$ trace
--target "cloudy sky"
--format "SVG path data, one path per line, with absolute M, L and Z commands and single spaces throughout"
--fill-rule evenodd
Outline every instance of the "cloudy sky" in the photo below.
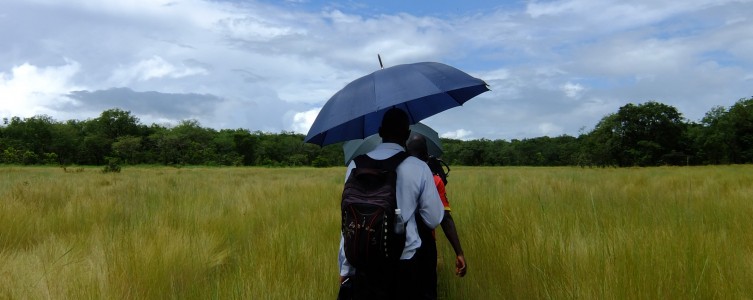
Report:
M 276 133 L 284 130 L 306 133 L 318 111 L 330 96 L 349 82 L 378 69 L 377 53 L 381 55 L 386 66 L 423 61 L 435 61 L 452 65 L 486 81 L 492 90 L 464 104 L 423 121 L 444 136 L 463 139 L 519 139 L 543 136 L 574 135 L 591 130 L 601 118 L 628 103 L 642 103 L 653 100 L 676 107 L 688 120 L 697 121 L 714 106 L 728 107 L 741 98 L 753 97 L 753 2 L 721 0 L 596 0 L 528 1 L 426 0 L 334 1 L 312 0 L 140 0 L 118 1 L 86 0 L 1 0 L 0 5 L 0 117 L 48 115 L 59 121 L 92 119 L 108 108 L 122 108 L 139 118 L 142 124 L 174 124 L 181 120 L 195 119 L 204 127 L 249 129 Z

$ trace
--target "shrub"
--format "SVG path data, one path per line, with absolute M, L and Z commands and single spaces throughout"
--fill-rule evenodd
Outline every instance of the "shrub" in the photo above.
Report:
M 120 173 L 121 169 L 118 158 L 108 157 L 106 158 L 107 162 L 107 163 L 102 171 L 104 173 L 109 173 L 113 172 L 116 173 Z

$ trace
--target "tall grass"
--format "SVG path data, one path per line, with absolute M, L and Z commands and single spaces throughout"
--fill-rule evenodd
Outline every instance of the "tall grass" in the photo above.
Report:
M 749 232 L 753 225 L 753 168 L 749 166 L 725 166 L 719 167 L 621 169 L 535 168 L 482 168 L 454 170 L 448 187 L 461 237 L 470 267 L 468 277 L 461 279 L 451 278 L 452 250 L 444 242 L 443 262 L 449 262 L 440 273 L 440 292 L 448 299 L 570 299 L 574 298 L 639 299 L 670 299 L 753 298 L 753 238 Z
M 257 299 L 314 299 L 335 293 L 337 276 L 336 261 L 339 216 L 337 200 L 343 175 L 341 169 L 271 169 L 141 168 L 125 169 L 121 174 L 101 174 L 95 169 L 73 174 L 50 168 L 2 168 L 0 172 L 0 272 L 0 298 L 24 299 L 65 298 L 185 299 L 232 298 Z
M 121 173 L 101 174 L 97 168 L 69 174 L 57 168 L 27 167 L 0 167 L 0 299 L 329 299 L 336 297 L 339 202 L 345 169 L 185 168 L 124 168 Z M 753 238 L 748 232 L 753 226 L 753 166 L 722 166 L 718 167 L 618 169 L 546 168 L 454 168 L 447 188 L 469 267 L 468 276 L 459 279 L 452 274 L 454 254 L 440 232 L 439 294 L 442 299 L 567 299 L 571 298 L 664 299 L 753 298 Z

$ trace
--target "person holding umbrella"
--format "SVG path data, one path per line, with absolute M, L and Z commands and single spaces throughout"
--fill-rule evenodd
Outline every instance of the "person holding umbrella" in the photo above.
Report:
M 456 229 L 455 223 L 451 215 L 451 209 L 446 195 L 446 191 L 444 181 L 438 174 L 433 173 L 434 182 L 444 206 L 444 215 L 441 224 L 444 234 L 452 246 L 456 254 L 456 275 L 460 277 L 464 277 L 467 271 L 467 267 L 464 255 Z M 424 269 L 424 275 L 430 278 L 426 283 L 433 283 L 432 286 L 428 286 L 424 289 L 434 289 L 434 298 L 436 298 L 436 289 L 437 275 L 436 271 L 437 265 L 437 251 L 434 232 L 432 229 L 431 234 L 421 234 L 422 245 L 418 252 L 425 256 L 429 256 L 435 258 L 432 260 L 425 260 L 426 264 L 421 267 Z M 426 138 L 422 135 L 413 133 L 410 137 L 406 145 L 407 152 L 411 155 L 425 162 L 428 162 L 429 156 Z
M 355 268 L 349 264 L 345 254 L 343 237 L 341 237 L 338 257 L 340 273 L 340 282 L 352 281 L 352 299 L 436 299 L 436 279 L 434 279 L 434 298 L 431 298 L 432 292 L 424 289 L 428 284 L 423 283 L 430 279 L 421 272 L 427 270 L 421 267 L 432 259 L 436 262 L 436 256 L 432 257 L 417 252 L 423 242 L 419 234 L 419 225 L 432 230 L 440 224 L 444 215 L 443 206 L 433 180 L 433 176 L 426 163 L 414 157 L 408 156 L 396 168 L 397 178 L 396 186 L 397 204 L 405 224 L 405 244 L 399 261 L 393 269 L 380 267 L 372 269 Z M 408 115 L 402 109 L 392 108 L 385 113 L 378 132 L 384 141 L 366 155 L 375 160 L 385 160 L 404 150 L 404 145 L 410 134 Z M 356 166 L 355 162 L 351 162 L 346 172 L 346 179 Z
M 480 94 L 489 91 L 489 86 L 485 82 L 451 66 L 436 62 L 419 62 L 383 68 L 356 79 L 334 94 L 322 107 L 303 141 L 321 146 L 367 137 L 378 132 L 384 141 L 368 154 L 367 162 L 392 158 L 395 154 L 403 151 L 410 132 L 409 126 L 448 109 L 460 106 Z M 444 215 L 443 206 L 433 182 L 433 176 L 427 164 L 414 157 L 406 157 L 391 174 L 397 173 L 396 193 L 397 207 L 394 219 L 400 214 L 405 224 L 406 242 L 398 263 L 399 269 L 395 276 L 398 282 L 384 287 L 367 283 L 365 287 L 374 287 L 377 293 L 363 292 L 363 278 L 379 278 L 380 276 L 352 268 L 345 257 L 341 238 L 339 257 L 340 269 L 340 281 L 352 283 L 358 299 L 423 299 L 417 289 L 414 280 L 425 280 L 416 275 L 416 250 L 422 245 L 416 227 L 416 219 L 421 219 L 423 224 L 432 229 L 439 225 Z M 372 229 L 371 224 L 365 226 L 350 224 L 356 230 L 363 232 Z M 351 162 L 348 168 L 346 177 L 353 171 L 355 163 Z M 343 214 L 343 220 L 354 214 Z M 355 236 L 348 231 L 349 237 Z

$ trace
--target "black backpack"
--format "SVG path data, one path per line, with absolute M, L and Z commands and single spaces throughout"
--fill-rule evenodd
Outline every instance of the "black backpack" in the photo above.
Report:
M 391 262 L 396 262 L 400 259 L 405 243 L 405 224 L 402 225 L 402 233 L 395 232 L 395 210 L 397 206 L 396 194 L 397 166 L 410 155 L 404 152 L 399 153 L 385 160 L 375 160 L 365 155 L 357 156 L 354 160 L 356 165 L 346 181 L 342 195 L 341 209 L 342 215 L 342 231 L 344 242 L 344 252 L 349 263 L 356 268 L 382 265 Z

